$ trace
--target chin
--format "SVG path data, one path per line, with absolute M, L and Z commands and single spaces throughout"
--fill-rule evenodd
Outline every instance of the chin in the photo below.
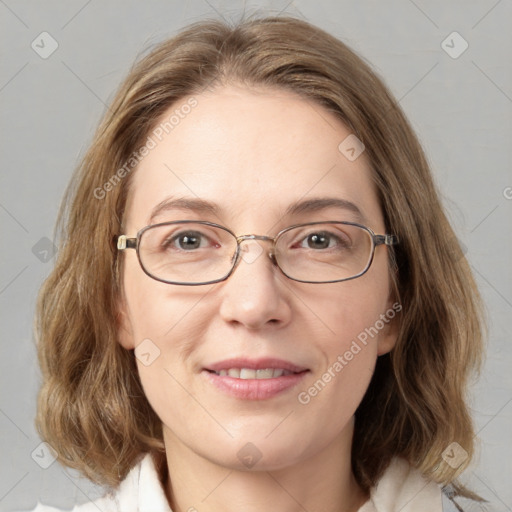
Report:
M 216 453 L 208 453 L 204 456 L 217 464 L 237 471 L 275 471 L 291 466 L 315 452 L 315 446 L 302 446 L 303 439 L 299 434 L 296 436 L 290 432 L 289 428 L 280 432 L 271 432 L 277 424 L 273 423 L 272 427 L 264 430 L 259 429 L 248 429 L 244 434 L 229 440 L 225 443 L 218 443 Z

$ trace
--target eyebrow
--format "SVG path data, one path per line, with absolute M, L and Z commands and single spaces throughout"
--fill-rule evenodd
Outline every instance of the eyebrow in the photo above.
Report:
M 335 208 L 348 211 L 355 215 L 357 220 L 363 222 L 366 220 L 358 206 L 354 203 L 345 199 L 330 197 L 319 197 L 296 202 L 291 204 L 286 210 L 285 215 L 289 216 L 307 213 L 315 213 L 330 208 Z
M 154 218 L 168 211 L 176 209 L 191 211 L 198 213 L 210 214 L 218 216 L 221 208 L 216 204 L 209 201 L 197 198 L 180 197 L 175 199 L 171 197 L 166 199 L 165 199 L 153 208 L 150 215 L 148 224 L 152 224 Z
M 302 214 L 319 212 L 331 208 L 341 209 L 352 213 L 358 222 L 365 222 L 366 219 L 359 208 L 355 203 L 344 199 L 332 197 L 319 197 L 303 200 L 299 200 L 291 204 L 285 211 L 284 216 L 292 216 Z M 219 205 L 213 202 L 198 198 L 186 197 L 175 198 L 171 197 L 164 200 L 154 207 L 150 215 L 148 224 L 152 224 L 153 220 L 158 216 L 168 211 L 176 209 L 203 214 L 210 214 L 218 217 L 222 209 Z

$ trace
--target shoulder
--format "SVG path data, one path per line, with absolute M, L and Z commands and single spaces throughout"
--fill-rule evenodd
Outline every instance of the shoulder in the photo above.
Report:
M 124 493 L 121 488 L 114 493 L 107 493 L 102 498 L 79 505 L 75 505 L 74 509 L 61 509 L 48 505 L 40 503 L 33 509 L 29 512 L 98 512 L 98 510 L 105 512 L 116 512 L 121 511 L 119 500 Z M 136 503 L 133 503 L 131 507 L 122 510 L 124 512 L 131 512 L 136 510 Z
M 451 501 L 449 486 L 443 490 L 439 484 L 426 478 L 420 471 L 401 458 L 395 456 L 375 487 L 370 490 L 370 498 L 357 512 L 460 512 L 472 510 L 476 512 L 475 504 L 472 500 L 457 498 L 457 502 Z M 483 510 L 479 506 L 477 510 Z
M 436 482 L 427 479 L 415 468 L 402 458 L 394 457 L 390 464 L 376 485 L 370 492 L 370 500 L 358 512 L 394 512 L 398 510 L 402 512 L 442 512 L 442 492 L 440 487 Z
M 134 466 L 117 490 L 107 493 L 100 499 L 74 507 L 71 512 L 105 512 L 172 512 L 170 508 L 157 472 L 154 460 L 151 454 L 146 454 L 138 464 Z M 69 512 L 39 503 L 32 512 Z

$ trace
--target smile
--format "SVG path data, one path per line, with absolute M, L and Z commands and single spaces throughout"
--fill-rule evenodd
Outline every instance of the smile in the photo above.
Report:
M 243 368 L 231 368 L 227 369 L 223 369 L 218 371 L 213 371 L 216 375 L 223 376 L 227 376 L 238 379 L 256 379 L 260 380 L 265 379 L 270 379 L 290 375 L 295 372 L 286 369 L 276 368 L 257 369 Z

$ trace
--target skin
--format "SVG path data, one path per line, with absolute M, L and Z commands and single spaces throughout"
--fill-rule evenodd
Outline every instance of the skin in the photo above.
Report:
M 161 283 L 144 274 L 133 250 L 125 251 L 121 313 L 120 343 L 129 351 L 148 338 L 160 349 L 160 355 L 148 366 L 137 363 L 146 396 L 163 423 L 169 475 L 165 488 L 173 511 L 246 511 L 277 510 L 288 512 L 303 510 L 356 511 L 368 498 L 358 486 L 351 471 L 350 458 L 354 413 L 368 387 L 378 356 L 392 350 L 397 334 L 390 322 L 307 404 L 298 403 L 298 394 L 312 385 L 350 346 L 357 335 L 372 325 L 392 305 L 387 248 L 379 245 L 369 271 L 359 278 L 341 283 L 313 284 L 294 282 L 281 274 L 264 252 L 252 262 L 241 261 L 229 279 L 221 283 L 191 287 Z M 320 220 L 356 220 L 352 211 L 335 209 L 284 218 L 284 210 L 296 200 L 326 196 L 347 199 L 356 204 L 364 215 L 366 225 L 378 233 L 385 233 L 383 218 L 365 154 L 351 162 L 338 151 L 338 146 L 351 132 L 325 109 L 290 92 L 230 85 L 196 96 L 198 105 L 146 156 L 135 172 L 127 206 L 124 233 L 131 236 L 148 224 L 151 210 L 170 195 L 203 198 L 220 204 L 219 215 L 180 210 L 167 211 L 152 222 L 185 219 L 207 220 L 224 225 L 236 233 L 273 235 L 291 224 Z M 208 383 L 200 371 L 206 364 L 236 356 L 283 358 L 311 370 L 300 385 L 265 401 L 249 401 L 227 396 Z M 249 442 L 258 448 L 262 458 L 250 470 L 237 458 L 237 452 Z M 243 242 L 246 250 L 258 241 Z M 173 104 L 165 118 L 177 107 Z M 266 250 L 268 242 L 258 242 Z

